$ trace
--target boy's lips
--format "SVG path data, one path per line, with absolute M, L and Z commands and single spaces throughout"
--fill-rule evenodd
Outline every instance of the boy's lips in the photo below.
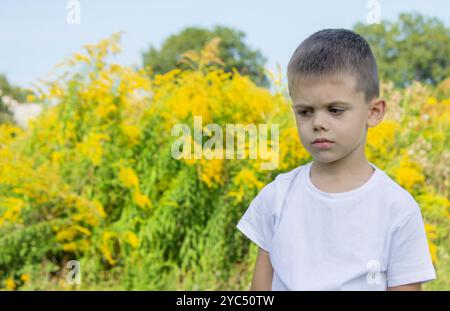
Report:
M 313 141 L 312 145 L 317 148 L 329 148 L 334 143 L 328 139 L 320 138 Z
M 325 138 L 319 138 L 315 139 L 312 143 L 314 144 L 317 143 L 328 142 L 332 143 L 332 141 Z

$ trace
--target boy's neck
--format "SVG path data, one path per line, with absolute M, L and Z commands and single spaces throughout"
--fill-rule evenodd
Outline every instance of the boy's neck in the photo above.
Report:
M 375 171 L 373 167 L 366 160 L 359 164 L 353 163 L 346 163 L 346 164 L 334 162 L 330 163 L 322 163 L 313 161 L 311 168 L 309 177 L 313 185 L 320 190 L 326 192 L 331 193 L 348 192 L 361 186 L 369 180 Z
M 349 161 L 345 159 L 341 159 L 333 162 L 325 163 L 320 162 L 314 160 L 311 166 L 311 175 L 320 178 L 324 178 L 328 180 L 332 180 L 339 181 L 347 180 L 355 178 L 360 179 L 360 178 L 365 179 L 368 175 L 369 177 L 374 173 L 374 169 L 369 163 L 366 158 L 361 158 L 363 159 Z

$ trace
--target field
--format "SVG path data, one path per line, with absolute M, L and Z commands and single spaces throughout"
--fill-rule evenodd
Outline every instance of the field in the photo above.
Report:
M 58 67 L 56 77 L 43 85 L 36 100 L 47 105 L 43 113 L 25 129 L 9 125 L 0 125 L 0 288 L 11 290 L 175 290 L 214 290 L 249 289 L 257 249 L 234 227 L 258 191 L 278 174 L 310 161 L 310 157 L 299 141 L 289 100 L 279 75 L 271 74 L 276 89 L 272 91 L 254 85 L 247 76 L 223 72 L 219 65 L 213 41 L 202 53 L 185 55 L 192 65 L 190 70 L 175 70 L 149 79 L 150 68 L 139 70 L 113 63 L 109 58 L 120 51 L 119 35 L 113 35 L 75 55 Z M 450 78 L 436 87 L 415 83 L 404 89 L 396 89 L 387 81 L 382 82 L 382 96 L 387 99 L 388 112 L 384 121 L 367 133 L 367 158 L 387 173 L 414 196 L 420 205 L 425 222 L 430 249 L 439 278 L 423 286 L 427 290 L 450 290 L 449 230 L 450 210 L 449 194 L 450 146 L 448 125 L 450 120 Z M 193 127 L 193 116 L 201 116 L 204 124 L 279 124 L 279 164 L 275 170 L 261 170 L 261 159 L 174 159 L 170 153 L 174 139 L 170 131 L 175 124 L 182 123 Z M 82 282 L 69 282 L 67 262 L 78 259 Z

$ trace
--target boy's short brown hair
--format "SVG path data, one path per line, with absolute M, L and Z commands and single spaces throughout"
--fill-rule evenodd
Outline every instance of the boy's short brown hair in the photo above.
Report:
M 357 91 L 364 91 L 367 103 L 374 98 L 379 97 L 379 85 L 378 72 L 376 60 L 367 41 L 361 36 L 349 30 L 343 29 L 324 29 L 313 34 L 303 41 L 297 48 L 289 61 L 287 74 L 289 93 L 292 98 L 292 90 L 298 77 L 319 76 L 330 74 L 349 73 L 355 76 L 357 81 Z

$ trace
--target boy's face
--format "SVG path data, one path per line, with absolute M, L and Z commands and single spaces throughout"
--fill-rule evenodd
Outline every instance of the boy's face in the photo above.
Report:
M 307 77 L 298 79 L 292 90 L 292 101 L 299 135 L 302 143 L 316 161 L 326 163 L 338 160 L 351 154 L 355 155 L 364 156 L 364 150 L 367 126 L 373 126 L 380 122 L 382 118 L 375 124 L 368 123 L 370 106 L 366 101 L 364 91 L 356 91 L 356 80 L 354 76 L 349 74 L 342 74 L 316 78 Z M 313 143 L 318 138 L 324 138 L 332 143 Z

